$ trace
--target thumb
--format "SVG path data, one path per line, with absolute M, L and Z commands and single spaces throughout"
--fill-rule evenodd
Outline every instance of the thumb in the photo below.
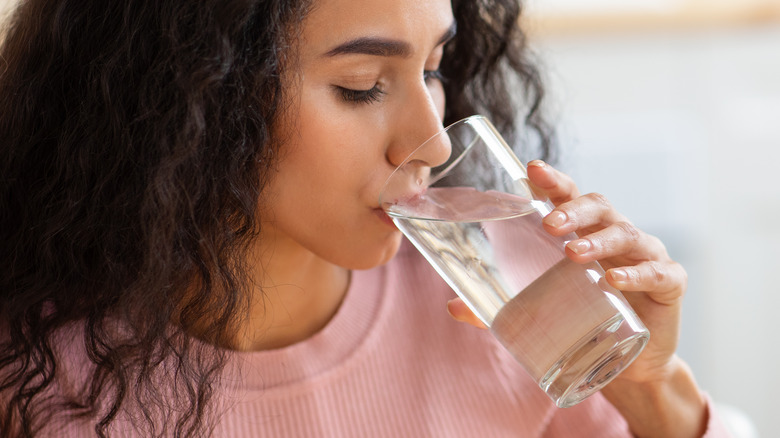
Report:
M 460 298 L 451 299 L 447 304 L 447 309 L 450 314 L 455 320 L 466 323 L 478 328 L 487 329 L 485 325 L 468 307 Z

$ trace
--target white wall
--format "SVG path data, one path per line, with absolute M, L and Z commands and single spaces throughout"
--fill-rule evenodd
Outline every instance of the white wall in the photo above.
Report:
M 536 45 L 546 64 L 559 108 L 563 155 L 560 165 L 576 178 L 582 190 L 603 192 L 640 227 L 663 238 L 672 256 L 685 265 L 690 275 L 680 353 L 692 366 L 702 387 L 720 402 L 732 404 L 750 414 L 763 437 L 778 436 L 777 400 L 780 390 L 780 337 L 775 325 L 780 319 L 780 160 L 780 24 L 761 27 L 637 34 L 543 38 Z

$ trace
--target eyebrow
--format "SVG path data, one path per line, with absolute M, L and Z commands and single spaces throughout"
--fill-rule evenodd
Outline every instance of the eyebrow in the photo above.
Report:
M 336 47 L 325 53 L 326 57 L 349 54 L 359 54 L 388 57 L 400 57 L 405 58 L 410 56 L 412 52 L 411 45 L 404 41 L 373 37 L 362 37 L 343 43 Z M 448 28 L 437 41 L 436 46 L 446 43 L 456 35 L 457 29 L 456 23 L 453 21 Z

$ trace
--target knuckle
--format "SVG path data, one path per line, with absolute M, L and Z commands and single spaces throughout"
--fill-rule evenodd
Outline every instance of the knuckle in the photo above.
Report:
M 680 264 L 676 262 L 673 262 L 673 265 L 679 273 L 679 277 L 680 281 L 679 283 L 682 289 L 685 290 L 687 289 L 688 279 L 688 274 L 685 268 Z
M 626 236 L 628 241 L 633 242 L 637 242 L 641 237 L 641 233 L 639 229 L 635 226 L 628 222 L 622 221 L 616 223 L 615 226 Z
M 576 184 L 572 178 L 568 175 L 562 173 L 562 184 L 567 190 L 568 191 L 573 194 L 577 194 L 578 193 L 578 189 Z
M 647 247 L 653 257 L 659 260 L 671 261 L 666 247 L 662 241 L 657 237 L 653 235 L 642 233 L 647 242 Z
M 599 193 L 592 192 L 585 195 L 584 196 L 597 204 L 606 208 L 611 208 L 611 204 L 609 200 L 603 195 Z
M 665 283 L 668 276 L 666 271 L 661 263 L 655 261 L 651 261 L 647 263 L 648 271 L 647 280 L 657 286 Z
M 648 235 L 648 238 L 650 242 L 653 246 L 658 248 L 663 254 L 666 254 L 666 248 L 662 240 L 657 237 L 653 235 Z

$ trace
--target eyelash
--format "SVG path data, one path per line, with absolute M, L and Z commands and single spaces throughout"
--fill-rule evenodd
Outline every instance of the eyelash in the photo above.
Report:
M 369 90 L 357 90 L 341 87 L 337 87 L 342 99 L 347 102 L 352 103 L 373 103 L 379 101 L 385 92 L 376 85 Z
M 354 103 L 365 104 L 378 102 L 386 92 L 382 90 L 376 85 L 369 90 L 357 90 L 341 87 L 336 87 L 342 98 L 345 102 Z M 423 77 L 427 84 L 430 80 L 436 80 L 442 82 L 446 82 L 446 79 L 439 70 L 424 70 Z

